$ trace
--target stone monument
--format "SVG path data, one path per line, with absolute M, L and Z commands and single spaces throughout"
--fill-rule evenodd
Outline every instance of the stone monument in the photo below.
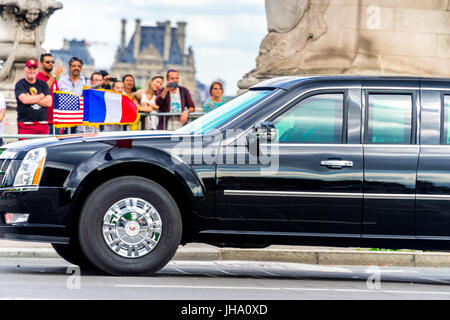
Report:
M 38 59 L 42 51 L 41 45 L 45 39 L 45 32 L 47 23 L 50 16 L 57 10 L 63 7 L 61 2 L 50 0 L 0 0 L 0 60 L 4 61 L 3 67 L 0 71 L 0 91 L 4 93 L 7 100 L 8 106 L 15 105 L 14 90 L 15 83 L 20 79 L 24 77 L 23 69 L 27 60 L 31 58 Z
M 268 27 L 268 33 L 261 43 L 259 54 L 256 60 L 256 68 L 249 72 L 238 84 L 240 89 L 246 89 L 259 81 L 278 76 L 297 75 L 345 74 L 404 75 L 439 76 L 450 77 L 450 0 L 291 0 L 265 0 L 265 4 Z

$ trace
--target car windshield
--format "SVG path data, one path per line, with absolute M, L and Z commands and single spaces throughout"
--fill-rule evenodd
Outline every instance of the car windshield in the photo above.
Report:
M 202 134 L 210 130 L 219 128 L 226 122 L 235 117 L 260 101 L 270 93 L 274 91 L 269 90 L 257 91 L 250 90 L 237 97 L 216 109 L 202 116 L 196 120 L 177 130 L 177 132 L 200 134 Z

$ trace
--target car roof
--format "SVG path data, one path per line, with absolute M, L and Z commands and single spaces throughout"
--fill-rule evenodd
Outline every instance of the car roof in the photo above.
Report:
M 416 81 L 439 82 L 447 82 L 450 87 L 450 78 L 425 77 L 413 76 L 357 76 L 353 75 L 349 76 L 345 75 L 334 75 L 330 76 L 287 76 L 270 79 L 263 81 L 249 88 L 258 90 L 265 89 L 280 89 L 289 90 L 303 84 L 318 81 L 322 82 L 323 81 Z

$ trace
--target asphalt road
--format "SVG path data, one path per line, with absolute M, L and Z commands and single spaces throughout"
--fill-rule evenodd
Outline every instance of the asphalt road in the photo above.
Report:
M 61 259 L 40 259 L 36 258 L 8 259 L 0 259 L 0 299 L 31 299 L 130 300 L 300 300 L 342 300 L 367 300 L 450 299 L 450 268 L 425 268 L 321 266 L 289 263 L 226 261 L 197 262 L 191 261 L 172 261 L 154 277 L 112 277 L 93 272 L 80 274 L 80 270 Z

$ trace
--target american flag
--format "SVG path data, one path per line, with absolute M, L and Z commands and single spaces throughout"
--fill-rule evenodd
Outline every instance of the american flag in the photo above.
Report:
M 78 97 L 77 95 L 65 93 L 54 93 L 54 99 L 53 122 L 54 125 L 60 125 L 71 124 L 69 125 L 78 124 L 83 124 L 84 102 L 83 97 Z

